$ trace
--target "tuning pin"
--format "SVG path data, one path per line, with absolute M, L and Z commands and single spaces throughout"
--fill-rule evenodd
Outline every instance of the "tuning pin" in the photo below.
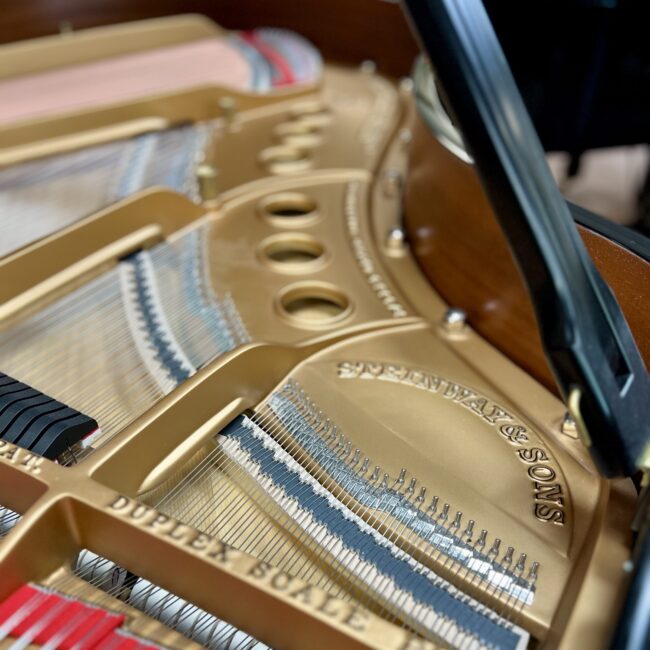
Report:
M 508 547 L 505 555 L 502 561 L 502 564 L 509 565 L 511 564 L 513 559 L 514 549 L 513 547 Z
M 396 481 L 396 484 L 403 485 L 405 481 L 405 478 L 407 470 L 404 468 L 402 468 Z
M 468 541 L 470 541 L 472 537 L 475 523 L 474 520 L 470 519 L 463 534 L 464 538 Z
M 523 552 L 520 556 L 515 568 L 520 574 L 524 570 L 527 557 L 528 556 L 524 553 Z
M 310 418 L 312 413 L 314 409 L 314 404 L 309 397 L 305 397 L 305 417 Z
M 344 451 L 344 457 L 347 458 L 351 452 L 352 444 L 349 440 L 346 444 Z
M 447 520 L 450 507 L 450 505 L 446 503 L 445 503 L 442 510 L 440 515 L 439 516 L 439 520 L 443 522 Z
M 409 485 L 406 490 L 405 492 L 408 497 L 412 496 L 414 494 L 416 485 L 417 483 L 417 479 L 415 478 L 411 478 Z
M 497 556 L 499 552 L 501 541 L 499 538 L 495 538 L 495 539 L 491 548 L 489 552 L 489 555 Z
M 362 476 L 364 474 L 368 471 L 369 467 L 369 463 L 370 461 L 368 457 L 365 457 L 361 468 L 361 472 Z
M 381 485 L 381 487 L 384 489 L 388 489 L 389 479 L 390 478 L 388 473 L 384 473 L 383 478 Z
M 438 496 L 434 496 L 430 505 L 428 509 L 428 513 L 430 513 L 430 516 L 434 516 L 437 510 L 438 500 L 439 502 L 439 498 Z
M 477 548 L 481 549 L 485 547 L 488 532 L 486 529 L 482 529 L 479 537 L 477 541 Z
M 379 478 L 380 472 L 380 466 L 376 465 L 370 478 L 370 481 L 375 481 Z
M 456 515 L 451 527 L 453 530 L 460 528 L 461 523 L 462 519 L 462 513 L 461 511 L 457 511 Z
M 537 562 L 533 562 L 530 569 L 527 579 L 530 583 L 532 583 L 536 581 L 538 576 L 539 563 Z
M 360 458 L 361 450 L 357 447 L 354 452 L 353 456 L 350 462 L 351 466 L 354 466 L 359 462 Z
M 306 419 L 309 419 L 311 412 L 311 403 L 309 398 L 305 392 L 304 396 L 301 402 L 301 409 L 303 414 Z
M 416 498 L 416 502 L 420 505 L 424 502 L 427 490 L 427 488 L 426 487 L 422 487 L 419 494 Z

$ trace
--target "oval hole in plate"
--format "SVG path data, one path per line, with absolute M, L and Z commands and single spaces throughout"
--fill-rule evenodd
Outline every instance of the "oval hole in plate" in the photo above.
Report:
M 297 233 L 277 235 L 269 238 L 262 243 L 260 250 L 263 260 L 277 270 L 289 272 L 303 272 L 309 270 L 315 266 L 321 266 L 325 255 L 325 248 L 319 241 L 308 235 Z
M 263 149 L 259 154 L 259 160 L 268 170 L 271 174 L 288 174 L 307 169 L 311 166 L 311 162 L 306 151 L 299 148 L 285 145 L 279 145 Z
M 318 216 L 318 207 L 315 201 L 305 194 L 293 192 L 275 194 L 265 197 L 260 203 L 259 207 L 261 214 L 275 225 L 280 226 L 301 227 L 315 220 Z
M 317 114 L 328 114 L 329 111 L 326 105 L 320 100 L 304 100 L 304 101 L 293 104 L 290 109 L 290 115 L 293 117 L 298 117 Z
M 322 137 L 319 132 L 320 128 L 317 126 L 313 126 L 296 121 L 297 122 L 284 122 L 277 125 L 274 129 L 275 136 L 284 144 L 290 146 L 306 148 L 316 147 L 322 143 Z
M 320 127 L 314 124 L 304 123 L 301 121 L 293 121 L 289 122 L 281 122 L 274 127 L 274 133 L 279 136 L 296 135 L 304 135 L 318 133 Z
M 329 125 L 332 121 L 332 116 L 328 113 L 315 113 L 297 117 L 294 122 L 304 128 L 315 129 L 321 129 Z
M 348 316 L 351 310 L 350 301 L 343 291 L 333 285 L 305 283 L 291 287 L 282 294 L 279 299 L 279 307 L 285 318 L 298 327 L 309 328 L 317 328 L 330 326 L 342 320 Z

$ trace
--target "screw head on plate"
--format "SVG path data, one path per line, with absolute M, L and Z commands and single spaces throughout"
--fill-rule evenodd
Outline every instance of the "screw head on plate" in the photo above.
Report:
M 451 332 L 459 332 L 463 330 L 467 323 L 467 316 L 464 310 L 456 308 L 449 308 L 446 312 L 443 318 L 443 326 L 446 331 Z
M 392 227 L 388 232 L 386 238 L 386 248 L 392 251 L 398 252 L 404 249 L 405 241 L 405 233 L 401 228 L 397 227 Z

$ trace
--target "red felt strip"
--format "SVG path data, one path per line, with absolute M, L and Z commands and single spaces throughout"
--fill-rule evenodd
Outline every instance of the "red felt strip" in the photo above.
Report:
M 58 648 L 62 650 L 138 650 L 158 650 L 156 646 L 136 637 L 119 633 L 118 629 L 123 623 L 126 617 L 56 593 L 52 593 L 31 585 L 23 585 L 0 604 L 0 624 L 11 623 L 10 636 L 16 638 L 31 632 L 34 636 L 33 643 L 43 645 L 49 641 L 55 641 Z M 18 614 L 15 621 L 11 619 Z M 42 624 L 42 629 L 36 630 Z
M 59 603 L 59 599 L 56 595 L 47 593 L 45 598 L 39 600 L 35 599 L 36 606 L 32 608 L 28 615 L 21 620 L 18 624 L 13 627 L 10 633 L 11 637 L 20 637 L 24 635 L 35 625 L 47 615 L 49 611 Z
M 80 644 L 79 647 L 87 648 L 92 646 L 86 645 L 86 637 L 92 632 L 93 628 L 101 622 L 104 617 L 104 613 L 100 610 L 90 610 L 87 617 L 79 626 L 77 626 L 61 641 L 61 648 L 64 650 L 68 650 L 77 644 Z
M 0 624 L 4 624 L 12 616 L 32 599 L 34 600 L 34 605 L 37 601 L 37 597 L 45 597 L 44 592 L 27 584 L 19 588 L 0 604 Z
M 133 643 L 134 639 L 120 635 L 115 631 L 113 631 L 108 635 L 106 636 L 97 644 L 93 650 L 131 650 L 134 648 Z
M 62 650 L 69 650 L 73 647 L 77 650 L 90 650 L 94 648 L 107 636 L 123 623 L 125 616 L 110 613 L 106 611 L 88 607 L 89 613 L 92 617 L 92 624 L 81 626 L 68 635 L 65 640 L 61 645 Z
M 61 611 L 57 611 L 56 615 L 38 634 L 35 638 L 35 641 L 40 644 L 44 644 L 51 639 L 76 618 L 81 612 L 85 613 L 87 608 L 81 603 L 77 601 L 68 601 L 66 607 Z
M 276 50 L 257 37 L 255 33 L 250 31 L 246 31 L 242 33 L 242 38 L 255 47 L 263 56 L 269 60 L 278 73 L 278 78 L 274 80 L 274 86 L 287 85 L 295 83 L 295 78 L 291 67 L 285 58 Z

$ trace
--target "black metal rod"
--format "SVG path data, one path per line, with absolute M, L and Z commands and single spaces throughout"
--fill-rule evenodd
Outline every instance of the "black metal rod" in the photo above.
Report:
M 563 396 L 575 406 L 588 434 L 585 438 L 600 469 L 606 476 L 630 475 L 643 463 L 650 436 L 650 381 L 642 359 L 618 304 L 592 263 L 580 239 L 565 202 L 549 170 L 543 150 L 483 6 L 480 0 L 404 0 L 404 4 L 446 95 L 453 116 L 474 159 L 483 184 L 531 294 L 547 357 Z
M 639 543 L 634 565 L 634 572 L 625 602 L 611 646 L 611 650 L 648 650 L 650 642 L 650 534 L 646 532 Z

